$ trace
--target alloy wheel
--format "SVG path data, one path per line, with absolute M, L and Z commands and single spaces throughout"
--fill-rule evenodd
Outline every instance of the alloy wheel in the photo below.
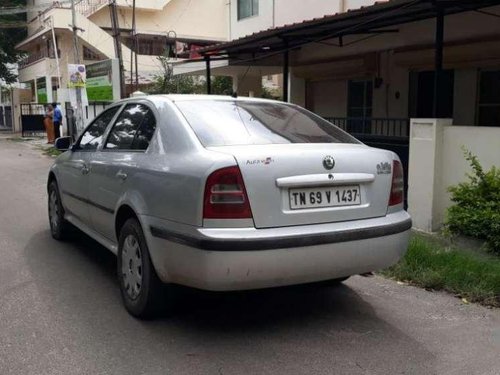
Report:
M 59 226 L 59 212 L 58 199 L 57 194 L 55 190 L 50 191 L 49 202 L 49 217 L 51 226 L 53 230 L 54 231 L 58 231 L 57 230 Z
M 138 240 L 134 235 L 130 234 L 125 239 L 123 246 L 121 264 L 122 262 L 122 280 L 124 288 L 129 298 L 135 300 L 139 295 L 141 291 L 143 279 L 142 266 L 142 255 Z

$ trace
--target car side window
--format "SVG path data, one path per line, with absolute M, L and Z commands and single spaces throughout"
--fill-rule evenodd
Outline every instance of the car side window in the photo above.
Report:
M 78 148 L 82 150 L 91 151 L 96 150 L 103 141 L 103 136 L 108 125 L 118 111 L 121 106 L 116 106 L 105 111 L 94 120 L 93 122 L 86 130 L 83 134 L 78 144 Z
M 105 147 L 107 149 L 132 150 L 146 150 L 148 147 L 154 133 L 156 126 L 156 119 L 151 109 L 143 104 L 133 103 L 135 104 L 128 104 L 120 114 L 109 134 Z

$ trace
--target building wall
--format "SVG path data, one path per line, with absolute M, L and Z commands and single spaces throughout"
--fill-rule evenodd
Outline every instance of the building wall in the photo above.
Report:
M 160 10 L 168 3 L 173 0 L 141 0 L 136 2 L 136 7 L 138 8 L 150 10 Z M 127 7 L 131 5 L 130 4 L 129 0 L 117 0 L 116 2 L 118 6 L 123 6 Z
M 319 115 L 325 117 L 345 117 L 347 114 L 347 81 L 343 80 L 327 80 L 323 81 L 311 81 L 306 83 L 307 87 L 306 100 L 308 108 Z
M 347 107 L 348 83 L 349 79 L 373 79 L 377 77 L 382 78 L 382 85 L 378 88 L 373 88 L 372 116 L 378 118 L 409 118 L 410 77 L 410 71 L 419 71 L 400 62 L 407 59 L 403 53 L 395 54 L 391 51 L 382 51 L 377 54 L 378 63 L 372 64 L 372 68 L 363 65 L 355 64 L 356 58 L 343 63 L 333 62 L 310 66 L 312 72 L 304 75 L 308 78 L 307 89 L 307 101 L 309 108 L 323 116 L 346 116 Z M 464 45 L 453 47 L 461 51 L 461 60 L 467 62 L 465 66 L 458 60 L 447 67 L 454 70 L 453 113 L 453 124 L 460 125 L 474 125 L 476 122 L 479 70 L 482 66 L 500 70 L 500 60 L 496 64 L 492 64 L 493 59 L 489 59 L 487 55 L 482 56 L 483 60 L 479 59 L 474 61 L 477 67 L 471 67 L 468 61 L 473 57 L 477 56 L 475 45 Z M 322 67 L 331 66 L 331 73 L 324 77 Z M 493 56 L 497 50 L 493 48 L 492 52 Z
M 40 11 L 46 7 L 48 8 L 49 7 L 53 4 L 53 0 L 27 0 L 27 4 L 28 8 L 29 9 L 31 5 L 38 7 L 43 7 L 33 11 L 28 11 L 27 14 L 27 21 L 29 22 L 35 19 L 36 19 L 39 14 Z M 28 24 L 28 35 L 31 35 L 40 27 L 40 23 L 35 21 Z
M 380 67 L 379 71 L 368 71 L 365 67 L 358 64 L 347 62 L 341 70 L 338 63 L 331 63 L 332 69 L 332 76 L 337 76 L 337 79 L 316 80 L 313 76 L 308 83 L 307 101 L 312 110 L 323 116 L 340 117 L 345 117 L 347 113 L 348 81 L 352 79 L 365 79 L 370 80 L 376 77 L 382 78 L 382 85 L 378 88 L 373 87 L 372 110 L 372 117 L 381 117 L 404 118 L 408 117 L 409 73 L 408 69 L 395 64 L 391 52 L 383 52 L 377 55 Z
M 340 12 L 342 12 L 342 1 L 337 0 L 337 1 L 311 0 L 306 1 L 302 0 L 274 0 L 275 7 L 274 8 L 274 26 L 281 26 L 302 21 L 333 14 Z M 365 1 L 363 2 L 373 4 L 375 1 Z M 260 4 L 267 0 L 261 0 Z
M 25 103 L 30 101 L 31 93 L 31 89 L 26 89 L 16 88 L 12 90 L 12 105 L 13 127 L 13 131 L 16 133 L 22 131 L 21 124 L 21 117 L 20 104 Z
M 136 9 L 136 28 L 139 33 L 165 34 L 170 30 L 176 31 L 177 37 L 187 38 L 213 40 L 219 40 L 223 41 L 228 39 L 228 26 L 229 18 L 228 7 L 225 0 L 197 0 L 195 5 L 191 0 L 171 0 L 162 10 L 155 11 L 140 9 Z M 109 11 L 109 7 L 105 7 L 89 17 L 91 21 L 101 27 L 111 27 Z M 118 11 L 120 28 L 130 29 L 132 25 L 132 8 L 120 7 Z M 131 0 L 127 3 L 131 4 Z
M 443 119 L 414 119 L 411 124 L 409 165 L 408 176 L 409 181 L 408 200 L 408 209 L 412 216 L 414 227 L 424 231 L 436 231 L 440 229 L 446 217 L 446 210 L 451 204 L 450 195 L 447 191 L 448 187 L 467 180 L 466 174 L 471 172 L 471 168 L 465 158 L 461 148 L 464 146 L 477 156 L 485 171 L 493 166 L 500 167 L 500 127 L 451 126 L 451 121 Z
M 288 24 L 295 23 L 347 11 L 351 9 L 357 9 L 363 6 L 373 5 L 376 0 L 269 0 L 259 0 L 259 11 L 258 15 L 240 20 L 237 19 L 237 0 L 230 0 L 230 40 L 237 39 L 241 37 L 273 27 L 278 27 Z
M 238 20 L 237 13 L 237 0 L 230 0 L 228 3 L 230 15 L 230 28 L 229 39 L 232 40 L 236 39 L 273 27 L 274 23 L 274 16 L 273 1 L 269 0 L 259 0 L 259 11 L 258 15 Z

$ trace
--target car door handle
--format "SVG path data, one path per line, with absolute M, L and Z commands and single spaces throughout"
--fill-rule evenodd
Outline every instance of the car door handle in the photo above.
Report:
M 124 181 L 125 180 L 127 179 L 128 175 L 125 173 L 121 171 L 119 171 L 116 175 L 116 177 Z
M 84 175 L 87 175 L 90 171 L 90 169 L 85 165 L 83 165 L 81 169 L 81 173 Z

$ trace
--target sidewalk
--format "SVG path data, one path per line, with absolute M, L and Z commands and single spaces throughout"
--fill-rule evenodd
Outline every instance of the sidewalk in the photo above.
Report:
M 28 146 L 32 149 L 40 151 L 47 153 L 48 151 L 53 149 L 53 145 L 47 143 L 46 137 L 32 136 L 34 137 L 21 137 L 21 133 L 6 133 L 0 132 L 0 141 L 4 141 L 9 142 L 13 144 L 19 144 Z

